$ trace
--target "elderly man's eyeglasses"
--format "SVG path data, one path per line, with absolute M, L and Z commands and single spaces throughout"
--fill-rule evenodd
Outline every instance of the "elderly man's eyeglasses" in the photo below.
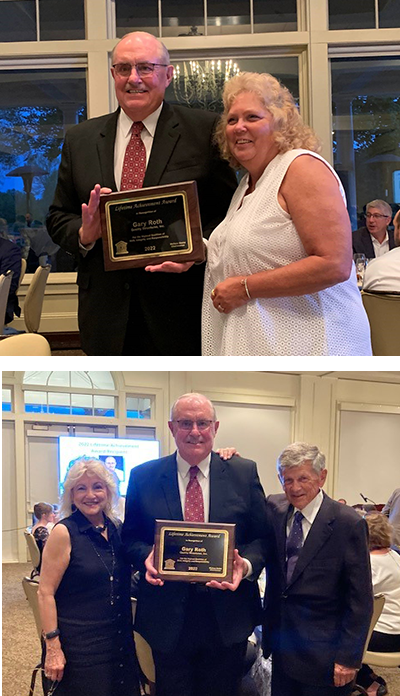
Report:
M 384 218 L 388 218 L 391 216 L 387 215 L 371 213 L 367 212 L 365 215 L 366 218 L 369 219 L 371 218 L 379 220 L 379 219 Z
M 193 430 L 194 424 L 196 424 L 198 430 L 203 431 L 207 430 L 214 421 L 212 420 L 201 419 L 196 421 L 185 419 L 180 419 L 178 420 L 174 420 L 173 422 L 178 424 L 179 429 L 189 431 Z
M 154 71 L 155 67 L 169 67 L 165 64 L 159 64 L 147 62 L 133 64 L 129 63 L 117 63 L 112 66 L 118 76 L 125 77 L 129 77 L 132 71 L 132 68 L 135 68 L 137 73 L 139 77 L 143 77 L 150 76 Z

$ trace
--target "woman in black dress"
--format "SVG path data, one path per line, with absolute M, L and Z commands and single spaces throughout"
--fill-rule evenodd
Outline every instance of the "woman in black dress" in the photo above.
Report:
M 100 460 L 81 458 L 71 466 L 64 481 L 61 505 L 61 520 L 53 529 L 44 551 L 38 594 L 44 639 L 46 645 L 45 674 L 50 680 L 59 682 L 56 691 L 57 696 L 138 696 L 140 692 L 137 677 L 133 638 L 130 593 L 130 565 L 125 559 L 120 537 L 119 522 L 113 513 L 118 499 L 118 484 L 115 476 Z

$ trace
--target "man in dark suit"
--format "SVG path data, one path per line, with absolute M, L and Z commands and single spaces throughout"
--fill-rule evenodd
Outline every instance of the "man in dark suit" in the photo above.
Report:
M 366 523 L 364 519 L 349 507 L 331 499 L 321 490 L 326 478 L 325 458 L 318 448 L 304 443 L 294 443 L 284 450 L 278 460 L 278 474 L 286 495 L 271 495 L 267 500 L 269 523 L 274 531 L 275 552 L 268 563 L 263 628 L 263 647 L 265 656 L 272 654 L 272 696 L 345 696 L 351 692 L 353 679 L 360 665 L 372 613 L 373 598 Z
M 4 323 L 7 324 L 13 321 L 15 313 L 19 318 L 21 311 L 18 303 L 18 299 L 16 292 L 18 287 L 21 270 L 21 251 L 17 245 L 7 239 L 0 238 L 0 275 L 4 275 L 7 271 L 11 270 L 13 272 L 7 304 Z
M 362 227 L 352 232 L 353 254 L 360 253 L 364 253 L 367 259 L 371 259 L 382 255 L 393 249 L 395 246 L 393 230 L 387 230 L 392 218 L 392 210 L 390 205 L 385 201 L 378 199 L 368 203 L 366 206 L 366 227 Z
M 124 36 L 114 49 L 112 70 L 119 107 L 115 113 L 91 119 L 70 129 L 66 135 L 55 196 L 47 221 L 49 231 L 54 241 L 78 259 L 79 319 L 82 347 L 87 354 L 170 355 L 200 355 L 200 334 L 202 293 L 204 265 L 166 263 L 164 269 L 170 273 L 152 272 L 142 269 L 104 272 L 104 267 L 98 206 L 101 193 L 120 190 L 125 158 L 133 132 L 133 123 L 142 128 L 139 138 L 144 145 L 145 178 L 122 188 L 138 188 L 196 180 L 198 188 L 203 234 L 206 238 L 224 217 L 236 185 L 235 173 L 220 158 L 213 142 L 213 132 L 219 116 L 204 111 L 163 103 L 165 90 L 172 80 L 173 70 L 166 47 L 153 36 L 144 32 L 135 32 Z
M 139 466 L 132 470 L 127 494 L 123 537 L 129 557 L 135 569 L 141 570 L 135 628 L 151 645 L 155 662 L 157 696 L 235 696 L 242 676 L 247 639 L 261 619 L 261 609 L 257 579 L 265 561 L 266 516 L 264 495 L 257 473 L 255 462 L 236 456 L 225 462 L 211 449 L 219 426 L 213 405 L 201 394 L 187 394 L 179 398 L 172 409 L 169 427 L 175 439 L 177 450 L 174 454 Z M 175 581 L 161 581 L 153 564 L 154 519 L 191 520 L 189 489 L 194 476 L 200 495 L 204 522 L 236 523 L 233 583 L 212 581 L 205 585 Z

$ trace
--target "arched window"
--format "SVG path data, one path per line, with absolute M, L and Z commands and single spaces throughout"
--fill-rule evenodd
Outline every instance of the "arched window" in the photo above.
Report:
M 116 396 L 114 379 L 109 371 L 26 371 L 23 378 L 24 410 L 28 413 L 42 413 L 81 416 L 93 416 L 116 417 Z M 32 385 L 36 389 L 31 389 Z

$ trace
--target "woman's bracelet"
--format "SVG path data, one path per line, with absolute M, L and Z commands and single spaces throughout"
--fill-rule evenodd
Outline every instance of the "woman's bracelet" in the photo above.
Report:
M 247 283 L 247 277 L 241 279 L 241 285 L 243 285 L 247 296 L 250 301 L 252 298 L 249 291 Z

